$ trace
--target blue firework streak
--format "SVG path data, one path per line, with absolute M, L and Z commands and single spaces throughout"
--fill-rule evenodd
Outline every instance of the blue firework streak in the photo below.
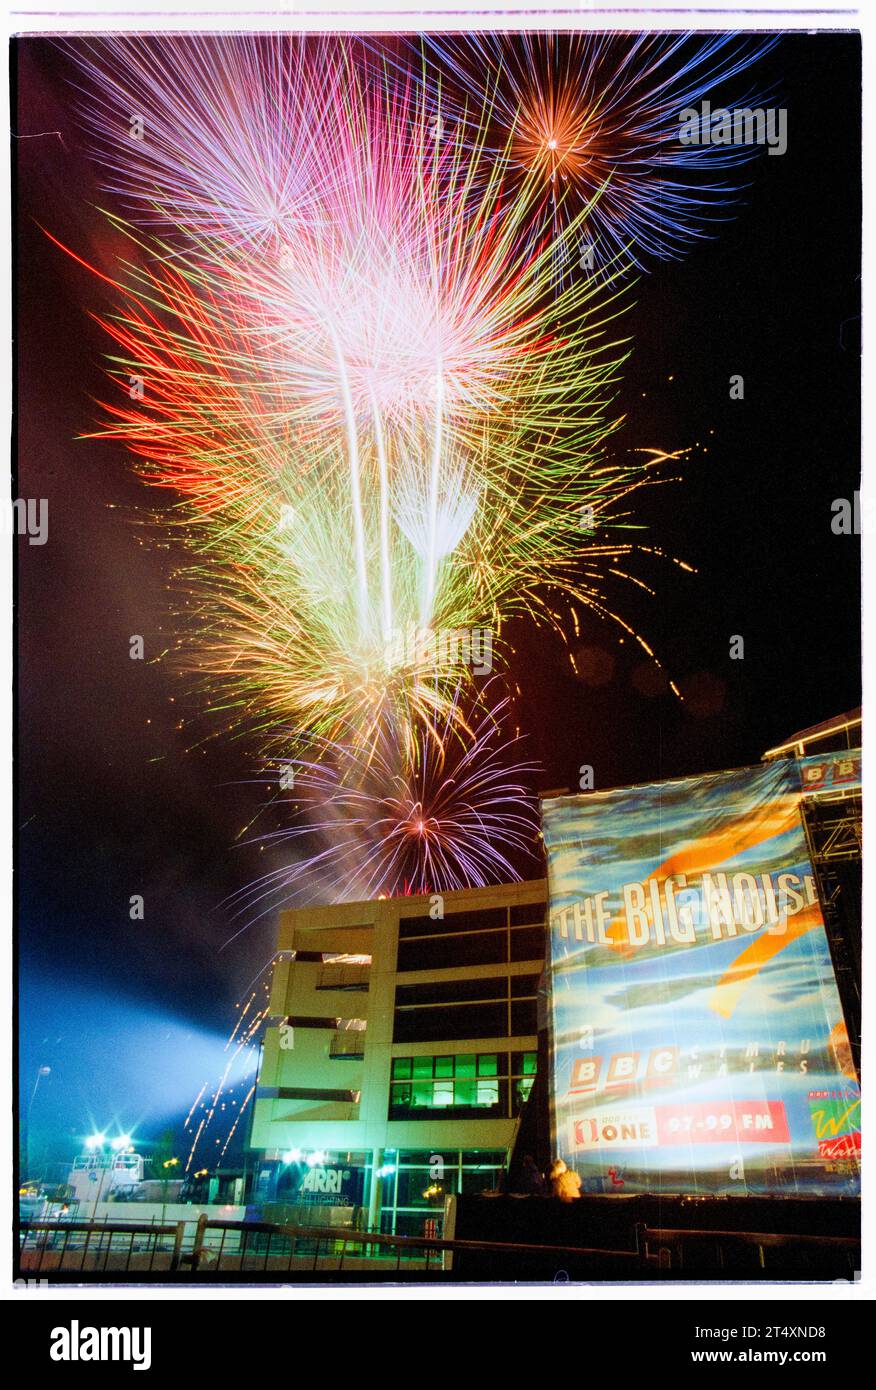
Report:
M 438 123 L 472 119 L 488 105 L 497 148 L 510 149 L 522 183 L 535 172 L 533 235 L 556 234 L 586 207 L 588 258 L 581 261 L 599 275 L 620 269 L 647 269 L 655 260 L 678 259 L 726 217 L 741 188 L 738 171 L 758 153 L 757 145 L 685 144 L 679 139 L 681 113 L 708 100 L 714 109 L 762 107 L 768 96 L 739 88 L 738 79 L 779 41 L 777 37 L 666 35 L 622 36 L 589 33 L 580 35 L 532 34 L 431 35 L 424 39 L 423 75 L 433 91 L 442 92 Z

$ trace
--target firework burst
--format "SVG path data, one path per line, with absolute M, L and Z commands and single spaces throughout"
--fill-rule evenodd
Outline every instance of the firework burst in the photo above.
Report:
M 403 742 L 412 748 L 418 726 L 460 709 L 452 694 L 461 674 L 397 655 L 421 649 L 412 634 L 496 628 L 512 608 L 540 614 L 547 585 L 566 582 L 582 549 L 581 514 L 605 521 L 613 496 L 628 488 L 638 469 L 606 464 L 603 443 L 616 423 L 607 412 L 624 350 L 614 331 L 618 297 L 579 282 L 557 300 L 549 294 L 554 246 L 532 244 L 522 200 L 505 198 L 507 163 L 455 136 L 438 140 L 417 87 L 395 84 L 375 96 L 342 55 L 329 88 L 343 91 L 334 129 L 325 114 L 321 126 L 334 172 L 309 186 L 307 205 L 319 225 L 257 252 L 186 232 L 185 246 L 155 241 L 128 229 L 133 257 L 120 271 L 124 305 L 102 321 L 119 348 L 114 360 L 125 403 L 108 402 L 105 434 L 127 441 L 149 481 L 183 495 L 177 517 L 203 558 L 196 584 L 206 640 L 199 666 L 221 683 L 238 682 L 237 698 L 221 695 L 222 708 L 260 710 L 262 722 L 295 716 L 305 732 L 331 737 L 358 717 L 366 745 L 388 711 L 403 720 Z M 130 402 L 130 380 L 146 382 L 142 399 Z
M 566 274 L 580 275 L 582 268 L 613 275 L 623 268 L 648 269 L 653 261 L 679 257 L 727 216 L 738 195 L 736 171 L 757 153 L 750 145 L 684 144 L 679 139 L 681 113 L 708 98 L 722 106 L 733 89 L 741 106 L 758 105 L 763 98 L 738 88 L 738 79 L 775 44 L 775 39 L 693 34 L 624 36 L 591 33 L 575 35 L 541 34 L 432 36 L 423 41 L 431 82 L 446 75 L 445 108 L 457 107 L 457 119 L 467 123 L 479 92 L 490 91 L 491 121 L 500 146 L 510 139 L 512 162 L 518 173 L 520 195 L 528 200 L 538 235 L 547 227 L 555 234 L 588 207 L 574 257 L 559 247 L 557 258 Z M 591 253 L 582 260 L 582 245 Z
M 519 756 L 522 740 L 508 730 L 509 704 L 504 697 L 490 707 L 488 690 L 485 701 L 465 717 L 472 727 L 470 736 L 462 739 L 452 710 L 439 730 L 441 737 L 423 740 L 411 760 L 386 731 L 375 742 L 370 760 L 365 764 L 348 742 L 317 745 L 311 753 L 284 764 L 273 764 L 258 785 L 271 790 L 265 809 L 274 813 L 285 799 L 296 811 L 279 829 L 259 834 L 256 841 L 266 846 L 297 846 L 302 850 L 291 863 L 258 879 L 231 900 L 230 906 L 246 927 L 263 915 L 306 898 L 353 901 L 382 894 L 427 893 L 480 886 L 502 878 L 517 878 L 520 861 L 533 860 L 538 834 L 537 804 L 531 788 L 537 765 Z M 289 791 L 276 790 L 286 781 Z
M 626 568 L 635 546 L 625 500 L 675 454 L 606 451 L 618 423 L 611 406 L 627 348 L 617 326 L 629 296 L 618 282 L 632 263 L 678 252 L 727 201 L 726 171 L 750 152 L 683 147 L 676 139 L 678 110 L 742 72 L 754 54 L 723 39 L 586 37 L 433 39 L 402 61 L 395 45 L 294 37 L 118 38 L 73 45 L 83 110 L 110 195 L 125 215 L 106 214 L 129 248 L 111 278 L 116 302 L 99 318 L 114 345 L 109 372 L 115 384 L 99 434 L 125 442 L 147 483 L 176 497 L 160 518 L 180 531 L 194 559 L 183 580 L 198 647 L 187 659 L 211 686 L 213 707 L 234 732 L 257 732 L 264 752 L 284 750 L 294 769 L 295 818 L 265 840 L 309 850 L 311 857 L 255 883 L 233 906 L 247 918 L 314 891 L 344 896 L 472 886 L 515 873 L 515 858 L 535 844 L 536 820 L 498 686 L 479 679 L 507 663 L 502 624 L 520 613 L 563 633 L 573 606 L 628 624 L 605 600 L 608 576 L 639 582 Z M 594 235 L 603 248 L 599 275 L 556 275 Z M 489 632 L 490 660 L 460 659 L 460 645 Z

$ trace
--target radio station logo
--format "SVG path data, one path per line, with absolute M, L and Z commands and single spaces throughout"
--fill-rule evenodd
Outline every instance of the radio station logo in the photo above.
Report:
M 596 1112 L 572 1121 L 572 1149 L 577 1152 L 604 1149 L 630 1148 L 635 1149 L 649 1148 L 658 1145 L 656 1111 L 652 1108 L 643 1108 L 633 1111 L 614 1111 Z
M 861 1098 L 859 1094 L 841 1089 L 809 1091 L 808 1099 L 810 1114 L 820 1157 L 830 1161 L 849 1158 L 859 1158 L 861 1151 L 860 1114 Z
M 572 1152 L 582 1152 L 600 1149 L 637 1149 L 718 1143 L 738 1144 L 743 1143 L 790 1143 L 790 1137 L 786 1110 L 783 1101 L 721 1101 L 615 1110 L 596 1111 L 573 1119 L 571 1126 Z

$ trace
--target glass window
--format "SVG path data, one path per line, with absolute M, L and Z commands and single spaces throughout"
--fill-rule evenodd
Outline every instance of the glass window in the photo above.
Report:
M 513 1114 L 518 1115 L 529 1098 L 532 1088 L 534 1079 L 530 1077 L 517 1079 L 513 1084 Z
M 498 964 L 507 960 L 507 939 L 505 931 L 448 935 L 417 940 L 399 941 L 397 971 L 450 969 L 455 966 L 482 964 Z
M 396 1010 L 393 1039 L 395 1043 L 424 1042 L 444 1042 L 462 1038 L 489 1039 L 508 1036 L 507 1003 L 466 1004 L 441 1008 Z M 522 1030 L 528 1034 L 536 1031 L 534 1027 Z
M 474 1080 L 457 1080 L 455 1083 L 455 1104 L 468 1106 L 476 1104 L 477 1094 L 477 1082 Z
M 445 1056 L 438 1058 L 394 1059 L 394 1063 L 410 1063 L 414 1072 L 421 1070 L 424 1074 L 422 1079 L 415 1076 L 411 1082 L 393 1082 L 390 1089 L 389 1118 L 440 1119 L 452 1110 L 459 1116 L 466 1114 L 473 1118 L 487 1110 L 496 1116 L 518 1115 L 531 1089 L 532 1075 L 521 1075 L 522 1068 L 534 1065 L 535 1053 L 514 1053 L 515 1079 L 512 1086 L 508 1078 L 509 1055 L 505 1053 L 463 1054 L 457 1057 Z
M 512 1034 L 516 1036 L 533 1035 L 537 1033 L 537 1007 L 535 999 L 522 1001 L 513 1001 L 511 1011 L 511 1024 Z
M 463 1194 L 476 1194 L 486 1191 L 494 1191 L 499 1185 L 502 1167 L 490 1168 L 480 1166 L 474 1169 L 463 1169 L 461 1177 L 461 1190 Z
M 512 1055 L 512 1075 L 519 1076 L 534 1076 L 537 1070 L 537 1052 L 514 1052 Z
M 433 1086 L 431 1081 L 427 1082 L 415 1082 L 412 1087 L 412 1103 L 414 1108 L 425 1107 L 431 1107 L 432 1101 Z
M 477 1083 L 477 1105 L 487 1107 L 497 1107 L 499 1103 L 499 1083 L 497 1079 L 484 1081 L 480 1079 Z
M 397 1008 L 430 1004 L 455 1003 L 507 998 L 508 990 L 507 978 L 502 976 L 474 979 L 453 979 L 445 981 L 434 981 L 421 984 L 397 986 L 395 1003 Z M 537 983 L 536 977 L 524 977 Z M 535 994 L 535 987 L 526 992 Z
M 521 975 L 511 977 L 511 998 L 536 997 L 540 977 L 536 975 Z
M 547 913 L 547 902 L 534 903 L 536 904 L 517 905 L 510 907 L 510 922 L 512 927 L 519 926 L 527 926 L 531 924 L 544 923 Z
M 392 1064 L 392 1075 L 394 1079 L 407 1080 L 411 1078 L 412 1074 L 412 1059 L 408 1058 L 394 1058 Z
M 442 1204 L 444 1192 L 455 1189 L 455 1171 L 451 1170 L 451 1187 L 430 1177 L 429 1169 L 408 1169 L 400 1170 L 398 1177 L 398 1185 L 397 1206 L 409 1208 L 427 1208 Z M 436 1187 L 441 1190 L 437 1193 L 430 1190 Z
M 454 1086 L 452 1081 L 437 1081 L 433 1083 L 433 1103 L 436 1107 L 443 1106 L 452 1106 L 454 1103 Z
M 511 935 L 511 944 L 510 957 L 512 961 L 540 960 L 544 958 L 546 941 L 546 935 L 544 927 L 539 926 L 513 929 Z
M 432 918 L 427 915 L 404 917 L 399 921 L 399 936 L 401 940 L 419 936 L 439 935 L 456 932 L 482 931 L 504 927 L 507 921 L 507 908 L 496 908 L 446 913 L 443 918 Z M 538 919 L 529 917 L 530 922 Z M 542 909 L 542 921 L 544 917 L 544 909 Z

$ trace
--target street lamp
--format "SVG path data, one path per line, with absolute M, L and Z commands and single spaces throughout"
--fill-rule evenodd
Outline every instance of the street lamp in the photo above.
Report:
M 96 1132 L 86 1138 L 86 1148 L 90 1151 L 103 1153 L 107 1135 L 103 1132 Z M 100 1166 L 98 1184 L 92 1212 L 92 1222 L 96 1221 L 97 1209 L 103 1191 L 106 1174 L 106 1165 L 103 1161 Z

